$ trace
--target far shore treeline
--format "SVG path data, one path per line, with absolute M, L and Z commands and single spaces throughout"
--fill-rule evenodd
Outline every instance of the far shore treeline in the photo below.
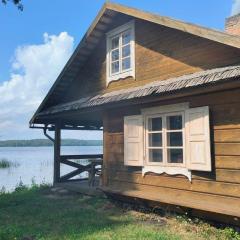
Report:
M 49 146 L 53 146 L 53 142 L 47 139 L 32 139 L 30 140 L 6 140 L 0 141 L 0 147 L 36 147 Z M 102 140 L 87 140 L 69 139 L 62 139 L 61 144 L 63 146 L 102 146 L 103 143 Z

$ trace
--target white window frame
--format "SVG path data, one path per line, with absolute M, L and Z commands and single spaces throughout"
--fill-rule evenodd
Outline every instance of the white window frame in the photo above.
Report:
M 112 81 L 114 81 L 131 76 L 131 77 L 135 78 L 135 25 L 134 20 L 131 21 L 119 27 L 114 29 L 106 34 L 107 42 L 107 46 L 106 67 L 106 74 L 107 80 L 106 78 L 107 86 Z M 123 71 L 121 70 L 122 60 L 122 51 L 120 50 L 119 55 L 119 67 L 120 69 L 118 73 L 111 74 L 111 58 L 110 54 L 112 49 L 111 48 L 111 40 L 116 37 L 120 35 L 120 40 L 119 49 L 121 49 L 122 49 L 122 33 L 128 31 L 130 31 L 131 35 L 130 46 L 130 62 L 131 68 L 128 69 Z
M 189 103 L 182 103 L 180 104 L 168 105 L 157 107 L 142 109 L 141 111 L 144 117 L 144 138 L 143 136 L 144 144 L 144 162 L 142 172 L 143 175 L 148 172 L 153 172 L 161 174 L 162 173 L 166 173 L 171 175 L 180 174 L 187 176 L 191 182 L 191 171 L 188 170 L 186 166 L 186 142 L 187 142 L 185 130 L 185 112 L 189 107 Z M 167 141 L 166 125 L 165 119 L 166 121 L 167 116 L 179 115 L 180 113 L 182 116 L 183 147 L 183 163 L 167 163 L 167 149 L 166 145 Z M 162 138 L 165 137 L 162 141 L 163 143 L 162 148 L 163 146 L 163 162 L 149 162 L 148 145 L 148 119 L 152 117 L 158 117 L 162 117 L 163 122 L 162 125 Z
M 145 151 L 146 165 L 155 166 L 176 167 L 186 167 L 186 155 L 185 140 L 186 142 L 185 133 L 185 115 L 183 111 L 176 111 L 178 112 L 173 112 L 169 113 L 152 115 L 146 115 L 145 118 L 145 128 L 144 128 L 146 132 L 145 137 Z M 151 119 L 155 117 L 161 117 L 162 119 L 162 131 L 153 131 L 154 134 L 155 133 L 162 132 L 162 148 L 161 146 L 163 161 L 161 162 L 150 162 L 149 159 L 149 149 L 154 149 L 154 147 L 149 147 L 149 142 L 148 144 L 149 138 L 149 133 L 148 125 L 149 119 Z M 182 132 L 183 143 L 182 147 L 168 147 L 167 144 L 167 133 L 170 132 Z M 166 126 L 167 126 L 166 120 L 168 116 L 175 116 L 177 115 L 181 115 L 182 117 L 182 129 L 180 130 L 167 130 Z M 183 149 L 183 163 L 168 163 L 167 158 L 168 154 L 167 153 L 168 149 L 172 149 Z M 156 147 L 156 149 L 161 149 L 157 147 Z

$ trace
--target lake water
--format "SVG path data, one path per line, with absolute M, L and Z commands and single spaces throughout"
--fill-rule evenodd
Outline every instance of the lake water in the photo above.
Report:
M 7 191 L 13 191 L 21 180 L 25 185 L 31 185 L 32 181 L 36 182 L 37 184 L 44 183 L 52 184 L 53 180 L 53 147 L 0 147 L 0 159 L 4 158 L 8 160 L 14 164 L 10 168 L 0 169 L 0 190 L 3 186 Z M 62 146 L 61 149 L 61 154 L 65 155 L 96 154 L 102 154 L 102 146 Z M 65 174 L 74 169 L 74 168 L 65 165 L 61 165 L 61 175 Z M 83 173 L 80 177 L 86 177 L 87 173 Z

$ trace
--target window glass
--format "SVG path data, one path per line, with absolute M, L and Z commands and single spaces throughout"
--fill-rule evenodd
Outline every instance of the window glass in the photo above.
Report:
M 112 59 L 111 57 L 112 61 L 120 60 L 119 59 L 119 50 L 117 49 L 115 50 L 113 50 L 112 53 Z
M 183 149 L 168 149 L 168 163 L 183 163 Z
M 171 166 L 171 164 L 180 164 L 184 162 L 183 155 L 183 149 L 184 145 L 183 138 L 183 128 L 182 130 L 183 123 L 183 119 L 182 114 L 173 115 L 164 114 L 160 116 L 149 117 L 147 124 L 147 138 L 148 162 L 157 162 L 167 164 L 167 166 Z
M 162 134 L 160 133 L 150 133 L 149 136 L 149 147 L 161 147 L 162 145 Z
M 167 154 L 167 162 L 170 163 L 183 163 L 183 135 L 182 124 L 183 126 L 182 120 L 182 116 L 180 115 L 177 115 L 173 116 L 167 116 L 166 123 L 167 121 L 167 149 L 168 147 Z
M 180 115 L 178 116 L 168 116 L 167 119 L 167 129 L 170 130 L 175 130 L 182 129 L 182 116 Z
M 130 58 L 126 58 L 122 60 L 122 70 L 130 69 L 131 67 Z
M 127 31 L 123 33 L 122 36 L 122 44 L 125 45 L 130 43 L 131 37 L 130 31 Z
M 167 144 L 169 147 L 176 146 L 183 146 L 183 141 L 182 132 L 168 132 L 167 135 Z
M 134 25 L 131 23 L 129 23 L 129 26 L 123 26 L 123 28 L 112 32 L 112 37 L 110 32 L 107 41 L 107 45 L 108 49 L 107 50 L 108 54 L 107 71 L 108 69 L 107 80 L 108 82 L 114 80 L 116 80 L 122 77 L 123 78 L 130 76 L 134 76 L 135 72 L 133 68 L 134 65 L 133 60 L 134 50 L 134 46 L 132 41 L 134 37 L 133 36 Z
M 111 65 L 111 70 L 112 74 L 119 72 L 119 61 L 115 61 L 117 62 L 113 62 Z
M 161 117 L 158 117 L 154 118 L 150 118 L 148 122 L 148 130 L 151 131 L 162 131 L 162 119 Z
M 149 149 L 149 161 L 152 162 L 161 162 L 163 161 L 162 154 L 162 149 Z
M 130 56 L 130 45 L 127 45 L 123 47 L 122 50 L 122 56 L 123 58 L 126 57 Z
M 115 49 L 119 47 L 119 36 L 112 39 L 112 45 L 111 45 L 113 50 L 114 49 Z

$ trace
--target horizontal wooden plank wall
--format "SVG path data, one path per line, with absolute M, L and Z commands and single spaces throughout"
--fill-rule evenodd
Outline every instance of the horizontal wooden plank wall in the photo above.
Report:
M 112 82 L 106 87 L 106 41 L 105 34 L 86 62 L 83 68 L 79 70 L 78 77 L 66 94 L 62 101 L 64 102 L 77 99 L 82 96 L 106 91 L 111 91 L 129 87 L 142 85 L 157 80 L 162 80 L 216 67 L 221 67 L 227 65 L 238 64 L 240 61 L 240 50 L 185 33 L 141 20 L 136 20 L 135 52 L 136 78 L 127 78 Z M 124 16 L 119 16 L 113 23 L 110 29 L 128 22 L 131 18 Z
M 105 114 L 104 129 L 104 156 L 106 172 L 106 180 L 104 184 L 113 190 L 117 190 L 126 195 L 136 197 L 145 198 L 151 200 L 160 201 L 192 208 L 240 217 L 240 89 L 231 90 L 185 98 L 181 99 L 182 102 L 189 102 L 191 107 L 195 107 L 208 105 L 210 107 L 211 137 L 213 146 L 212 151 L 213 171 L 209 173 L 193 171 L 193 178 L 191 183 L 185 176 L 172 176 L 164 174 L 160 175 L 152 174 L 148 174 L 143 177 L 141 173 L 141 168 L 124 166 L 123 159 L 123 141 L 124 137 L 123 132 L 123 116 L 128 115 L 139 114 L 141 105 L 138 106 L 112 110 Z M 170 103 L 177 103 L 179 100 L 175 100 Z M 159 102 L 159 106 L 164 103 Z M 166 100 L 164 104 L 167 104 Z

